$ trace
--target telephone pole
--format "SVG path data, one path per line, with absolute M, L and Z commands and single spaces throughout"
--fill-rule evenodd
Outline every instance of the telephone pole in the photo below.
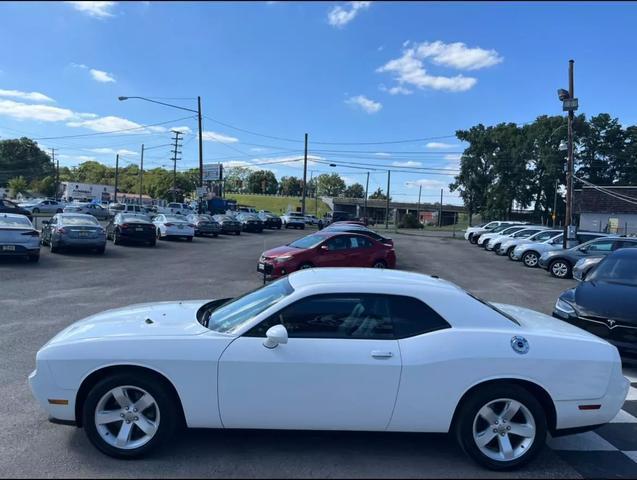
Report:
M 139 196 L 139 202 L 140 206 L 144 203 L 142 202 L 143 188 L 143 172 L 144 150 L 144 144 L 142 144 L 141 149 L 140 173 L 140 177 Z
M 58 200 L 59 196 L 59 159 L 56 163 L 55 156 L 55 148 L 51 148 L 51 156 L 53 165 L 56 170 L 55 179 L 55 200 Z
M 307 189 L 306 185 L 307 175 L 307 163 L 308 141 L 308 135 L 306 132 L 305 135 L 304 160 L 303 179 L 302 203 L 302 215 L 305 215 L 306 197 L 306 193 Z
M 421 199 L 422 187 L 422 183 L 419 187 L 418 205 L 417 210 L 417 219 L 419 223 L 420 221 L 420 209 Z
M 179 136 L 183 134 L 178 131 L 173 131 L 175 137 L 174 150 L 172 150 L 173 156 L 173 185 L 172 189 L 173 193 L 173 202 L 176 202 L 176 166 L 178 158 L 177 159 L 177 155 L 182 152 L 178 150 L 179 146 Z
M 390 178 L 391 172 L 389 169 L 387 172 L 388 177 L 387 178 L 387 185 L 386 206 L 386 211 L 385 228 L 388 229 L 389 219 L 389 213 L 390 195 L 389 197 L 390 191 Z
M 114 197 L 114 202 L 117 203 L 118 183 L 118 179 L 119 171 L 118 173 L 119 165 L 119 154 L 116 154 L 115 178 Z
M 556 214 L 557 199 L 557 195 L 559 179 L 556 179 L 555 183 L 554 198 L 554 202 L 552 216 L 552 227 L 555 228 L 557 215 Z
M 369 180 L 370 172 L 367 172 L 366 181 L 365 193 L 364 204 L 364 215 L 367 222 L 368 213 L 367 204 L 368 196 L 368 192 Z
M 442 227 L 442 223 L 443 205 L 443 189 L 441 189 L 440 196 L 440 200 L 439 219 L 439 227 Z

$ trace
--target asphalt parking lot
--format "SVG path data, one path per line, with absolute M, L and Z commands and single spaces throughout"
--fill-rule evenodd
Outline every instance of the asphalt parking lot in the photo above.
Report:
M 28 390 L 27 377 L 34 367 L 35 353 L 53 335 L 72 322 L 102 310 L 142 302 L 234 296 L 261 285 L 261 278 L 256 272 L 256 260 L 263 250 L 288 242 L 308 232 L 282 230 L 215 238 L 197 238 L 193 241 L 161 241 L 156 248 L 114 245 L 109 241 L 105 255 L 86 253 L 52 254 L 44 247 L 38 265 L 19 260 L 0 260 L 0 397 L 4 400 L 0 413 L 0 477 L 399 477 L 549 478 L 576 477 L 591 470 L 578 469 L 549 447 L 526 469 L 499 474 L 479 468 L 463 455 L 452 438 L 439 434 L 243 431 L 186 431 L 152 457 L 136 461 L 119 461 L 103 456 L 89 444 L 82 430 L 50 424 Z M 437 275 L 456 283 L 486 300 L 523 305 L 549 314 L 559 292 L 575 283 L 550 277 L 546 272 L 532 270 L 473 246 L 464 241 L 445 238 L 394 235 L 399 268 Z M 637 472 L 622 464 L 617 472 L 635 477 Z

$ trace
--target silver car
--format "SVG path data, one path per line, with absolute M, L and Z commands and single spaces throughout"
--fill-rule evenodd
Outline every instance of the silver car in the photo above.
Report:
M 519 245 L 526 243 L 538 242 L 542 242 L 562 233 L 562 230 L 556 230 L 548 229 L 544 228 L 532 228 L 518 232 L 511 237 L 511 239 L 503 241 L 496 252 L 499 255 L 506 255 L 511 257 L 515 248 Z
M 101 205 L 92 203 L 79 203 L 75 204 L 69 204 L 63 209 L 63 213 L 84 214 L 92 215 L 99 220 L 108 220 L 110 217 L 109 210 Z
M 595 267 L 606 256 L 594 256 L 590 257 L 582 258 L 577 262 L 573 268 L 572 273 L 574 279 L 578 281 L 584 281 L 587 275 L 593 267 Z
M 34 214 L 43 213 L 48 213 L 53 214 L 62 212 L 65 206 L 65 203 L 58 201 L 50 199 L 36 199 L 21 203 L 18 205 Z
M 57 253 L 63 248 L 72 248 L 91 249 L 96 250 L 100 254 L 105 253 L 106 243 L 106 231 L 93 216 L 86 214 L 75 214 L 63 213 L 54 215 L 50 221 L 43 221 L 42 234 L 42 244 L 49 246 L 51 253 Z
M 533 243 L 518 245 L 510 258 L 515 261 L 521 260 L 525 266 L 532 268 L 538 267 L 540 258 L 544 253 L 556 250 L 562 250 L 563 246 L 563 235 L 561 234 L 550 239 L 540 243 Z M 597 238 L 609 235 L 605 233 L 581 231 L 576 233 L 576 244 L 581 244 Z
M 40 254 L 40 240 L 39 233 L 33 226 L 31 222 L 25 215 L 6 213 L 0 214 L 0 257 L 5 256 L 20 256 L 27 257 L 29 261 L 38 262 Z

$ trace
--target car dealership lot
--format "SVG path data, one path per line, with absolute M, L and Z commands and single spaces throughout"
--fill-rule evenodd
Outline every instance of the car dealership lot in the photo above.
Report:
M 109 308 L 150 301 L 211 298 L 235 295 L 260 286 L 262 280 L 255 270 L 259 253 L 308 233 L 286 230 L 215 238 L 196 238 L 191 244 L 184 241 L 161 241 L 156 247 L 116 246 L 109 242 L 104 257 L 89 253 L 65 253 L 52 255 L 44 248 L 39 265 L 19 260 L 0 260 L 0 347 L 2 351 L 0 370 L 0 393 L 5 401 L 0 416 L 3 426 L 0 435 L 0 476 L 201 476 L 268 477 L 291 476 L 316 477 L 493 477 L 494 473 L 479 468 L 464 456 L 452 439 L 444 435 L 317 432 L 230 431 L 192 431 L 184 433 L 155 455 L 136 462 L 117 461 L 97 453 L 79 429 L 50 425 L 29 392 L 25 379 L 34 367 L 35 352 L 58 331 L 75 320 Z M 550 313 L 558 294 L 576 282 L 552 278 L 546 271 L 531 269 L 457 239 L 394 235 L 399 268 L 433 274 L 452 281 L 487 300 L 513 303 Z M 495 476 L 508 477 L 552 477 L 594 476 L 597 468 L 612 464 L 613 472 L 637 476 L 637 464 L 605 445 L 604 451 L 590 466 L 572 459 L 573 453 L 558 453 L 548 449 L 526 469 Z M 590 459 L 600 452 L 584 453 Z M 603 470 L 597 476 L 610 475 Z

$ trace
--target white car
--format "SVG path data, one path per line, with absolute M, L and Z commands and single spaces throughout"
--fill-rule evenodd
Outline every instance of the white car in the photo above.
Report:
M 505 237 L 511 234 L 521 230 L 526 227 L 522 225 L 512 225 L 500 231 L 487 233 L 480 235 L 477 241 L 477 245 L 486 248 L 490 239 L 498 237 Z M 498 230 L 497 228 L 494 230 Z
M 494 221 L 486 223 L 471 227 L 468 227 L 465 231 L 464 236 L 465 240 L 470 240 L 473 233 L 480 231 L 485 231 L 483 232 L 490 231 L 498 226 L 504 222 L 498 221 Z
M 26 257 L 29 261 L 38 262 L 40 257 L 40 234 L 33 226 L 29 218 L 22 214 L 0 213 L 0 257 L 9 256 L 19 256 Z
M 489 251 L 493 251 L 497 254 L 503 242 L 520 239 L 525 239 L 533 235 L 547 229 L 543 226 L 530 226 L 530 225 L 511 233 L 504 235 L 496 236 L 489 239 L 485 248 L 485 249 Z
M 184 216 L 197 212 L 191 208 L 189 204 L 176 202 L 172 202 L 168 203 L 166 207 L 157 207 L 158 213 L 178 215 L 184 215 Z
M 91 442 L 101 451 L 115 457 L 136 457 L 171 439 L 174 427 L 232 429 L 339 430 L 406 432 L 454 432 L 464 450 L 479 463 L 493 469 L 511 468 L 527 462 L 541 450 L 547 436 L 587 430 L 612 420 L 621 408 L 629 388 L 616 347 L 572 325 L 525 308 L 485 303 L 449 282 L 420 274 L 390 270 L 371 271 L 361 268 L 304 269 L 235 299 L 170 302 L 140 304 L 96 314 L 67 327 L 40 349 L 29 382 L 34 396 L 54 421 L 82 426 Z
M 99 204 L 91 203 L 73 203 L 68 205 L 63 209 L 63 213 L 89 214 L 95 217 L 100 220 L 108 220 L 110 216 L 108 209 Z
M 152 221 L 157 230 L 157 239 L 161 240 L 170 237 L 176 238 L 177 237 L 185 238 L 187 241 L 191 242 L 195 234 L 195 226 L 188 221 L 186 217 L 179 215 L 159 214 L 154 217 Z
M 507 255 L 512 260 L 514 260 L 514 251 L 517 246 L 525 244 L 542 242 L 550 239 L 562 233 L 562 230 L 546 229 L 547 230 L 542 230 L 532 235 L 519 238 L 516 237 L 517 233 L 510 239 L 502 242 L 497 253 L 500 255 Z
M 306 219 L 305 221 L 305 216 L 300 213 L 293 212 L 289 212 L 281 216 L 282 224 L 286 229 L 290 228 L 290 227 L 298 229 L 305 229 Z
M 66 203 L 58 201 L 49 199 L 37 199 L 21 203 L 18 205 L 34 214 L 43 213 L 48 213 L 53 214 L 58 213 L 62 213 Z
M 308 225 L 317 225 L 318 223 L 318 218 L 314 215 L 305 215 L 305 223 Z

